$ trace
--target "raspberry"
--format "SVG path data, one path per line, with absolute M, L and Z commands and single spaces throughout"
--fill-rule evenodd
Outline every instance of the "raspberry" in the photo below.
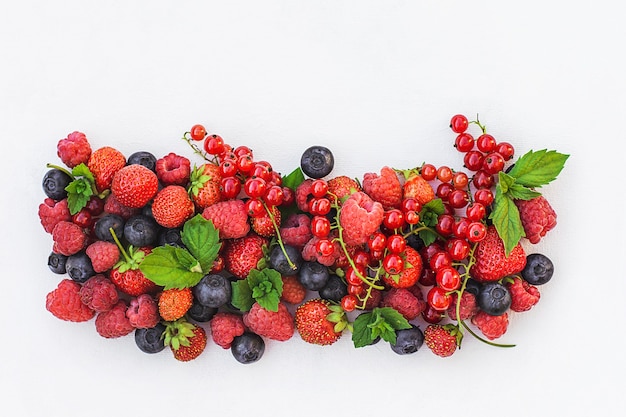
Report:
M 229 349 L 234 338 L 243 334 L 245 330 L 244 322 L 240 315 L 232 313 L 220 312 L 215 315 L 210 321 L 211 335 L 214 342 L 218 345 L 225 349 Z
M 392 307 L 401 314 L 408 320 L 412 320 L 419 316 L 426 308 L 426 304 L 423 300 L 419 300 L 412 292 L 405 288 L 393 288 L 383 294 L 381 302 L 381 307 Z
M 394 208 L 399 208 L 402 201 L 403 193 L 403 189 L 401 184 L 395 171 L 386 166 L 381 169 L 380 177 L 377 173 L 368 173 L 364 174 L 362 186 L 364 192 L 368 194 L 372 199 L 381 203 L 385 209 Z
M 98 240 L 90 244 L 86 249 L 86 255 L 90 258 L 93 268 L 96 273 L 104 272 L 112 269 L 119 259 L 120 255 L 120 251 L 116 244 L 111 242 Z
M 287 303 L 292 304 L 300 304 L 304 299 L 306 295 L 306 289 L 294 274 L 293 276 L 283 276 L 282 279 L 283 285 L 283 289 L 281 297 L 281 300 Z
M 474 294 L 468 292 L 464 292 L 461 298 L 461 302 L 459 307 L 460 319 L 463 320 L 471 319 L 479 310 L 479 308 L 476 302 L 476 298 Z M 457 320 L 457 304 L 458 296 L 455 291 L 451 296 L 451 302 L 449 307 L 447 311 L 447 315 L 453 320 Z
M 169 153 L 169 154 L 161 158 L 156 161 L 156 174 L 163 185 L 178 185 L 185 186 L 189 180 L 191 171 L 190 160 L 183 156 L 178 155 L 172 152 Z
M 126 315 L 126 304 L 120 300 L 111 310 L 97 314 L 95 322 L 96 330 L 103 338 L 118 338 L 127 335 L 133 331 L 134 329 Z
M 84 133 L 76 131 L 71 133 L 64 139 L 59 140 L 57 147 L 57 154 L 64 164 L 69 167 L 72 168 L 82 163 L 87 164 L 91 155 L 91 147 Z
M 131 299 L 128 309 L 126 311 L 126 316 L 133 327 L 138 328 L 143 328 L 147 329 L 152 328 L 158 324 L 160 320 L 160 317 L 158 311 L 158 306 L 155 300 L 149 294 L 143 294 Z
M 296 188 L 295 193 L 295 198 L 296 204 L 299 209 L 304 212 L 308 212 L 308 202 L 313 196 L 311 192 L 311 187 L 313 180 L 311 179 L 306 179 Z
M 506 332 L 508 325 L 508 313 L 505 313 L 499 316 L 492 316 L 481 310 L 471 319 L 471 322 L 482 332 L 484 336 L 491 340 L 498 338 Z
M 307 243 L 302 250 L 302 258 L 306 261 L 316 261 L 323 265 L 328 266 L 332 266 L 339 258 L 342 253 L 342 251 L 339 243 L 333 240 L 334 250 L 332 254 L 326 256 L 318 253 L 317 248 L 317 242 L 321 239 L 314 236 Z M 332 232 L 330 236 L 335 235 Z
M 54 240 L 53 248 L 53 252 L 68 256 L 78 253 L 84 246 L 87 238 L 82 229 L 77 225 L 71 222 L 65 221 L 60 221 L 54 228 L 52 232 L 53 242 Z
M 293 336 L 295 329 L 294 319 L 283 302 L 279 302 L 278 308 L 277 312 L 268 311 L 255 302 L 252 308 L 243 317 L 244 324 L 253 332 L 263 337 L 279 341 L 285 341 L 289 339 Z
M 535 304 L 537 304 L 540 298 L 540 293 L 537 287 L 532 285 L 518 277 L 514 277 L 513 282 L 507 285 L 511 295 L 512 302 L 510 307 L 512 311 L 519 312 L 529 311 Z
M 125 206 L 118 201 L 117 197 L 113 194 L 109 194 L 105 201 L 104 208 L 104 212 L 110 214 L 115 214 L 121 217 L 126 220 L 140 212 L 140 209 L 132 208 Z
M 244 202 L 238 199 L 224 201 L 218 202 L 204 209 L 201 215 L 205 218 L 212 221 L 216 229 L 219 229 L 220 239 L 234 239 L 243 237 L 248 234 L 250 228 Z
M 46 198 L 43 203 L 39 205 L 38 214 L 41 223 L 44 229 L 47 233 L 51 233 L 57 224 L 62 221 L 70 222 L 72 218 L 68 206 L 66 199 L 56 202 L 50 198 Z
M 64 321 L 79 322 L 84 322 L 89 320 L 94 317 L 95 311 L 82 302 L 79 292 L 81 287 L 80 284 L 70 279 L 63 279 L 58 285 L 56 289 L 47 294 L 46 299 L 46 309 L 56 317 Z
M 369 236 L 380 227 L 383 220 L 384 210 L 381 203 L 374 201 L 368 195 L 360 191 L 353 194 L 344 202 L 339 215 L 339 220 L 340 224 L 343 229 L 343 236 L 344 242 L 348 245 L 355 246 L 366 243 Z
M 527 239 L 534 244 L 538 243 L 545 234 L 557 225 L 557 217 L 556 213 L 545 198 L 540 196 L 530 200 L 514 200 L 519 211 L 522 224 Z
M 310 229 L 311 220 L 308 215 L 293 213 L 283 223 L 283 225 L 280 229 L 280 234 L 282 239 L 285 244 L 301 249 L 313 236 Z
M 97 313 L 108 311 L 119 301 L 118 293 L 116 287 L 108 278 L 101 274 L 98 274 L 88 279 L 81 287 L 79 293 L 82 302 Z

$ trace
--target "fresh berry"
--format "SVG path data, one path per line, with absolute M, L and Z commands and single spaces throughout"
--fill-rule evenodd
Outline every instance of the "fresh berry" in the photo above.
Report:
M 481 282 L 496 281 L 506 276 L 516 274 L 523 270 L 526 264 L 526 258 L 525 251 L 519 242 L 507 257 L 503 242 L 496 230 L 495 226 L 488 226 L 485 238 L 479 242 L 475 252 L 476 263 L 471 267 L 470 272 L 472 277 Z
M 96 331 L 103 337 L 108 338 L 118 338 L 130 334 L 134 329 L 126 315 L 127 305 L 121 300 L 109 310 L 97 314 L 95 322 Z
M 88 321 L 94 317 L 95 311 L 82 302 L 80 295 L 80 284 L 70 279 L 65 279 L 60 281 L 57 287 L 46 296 L 46 309 L 56 317 L 64 321 L 79 322 Z
M 504 314 L 510 308 L 512 300 L 510 292 L 506 286 L 498 282 L 487 282 L 482 286 L 477 298 L 477 303 L 481 310 L 491 315 L 495 316 Z
M 66 199 L 56 202 L 51 198 L 46 198 L 43 203 L 39 205 L 38 214 L 41 223 L 44 229 L 48 233 L 52 233 L 56 225 L 61 221 L 71 222 L 72 217 L 70 213 Z
M 435 198 L 435 192 L 430 184 L 419 174 L 411 171 L 403 186 L 403 198 L 413 198 L 422 206 L 429 202 Z
M 69 185 L 73 178 L 65 172 L 58 169 L 50 169 L 44 176 L 42 182 L 42 188 L 47 197 L 52 199 L 55 201 L 59 201 L 67 198 L 68 193 L 65 188 Z
M 364 174 L 362 186 L 364 192 L 368 194 L 372 199 L 381 203 L 385 209 L 396 208 L 400 207 L 403 197 L 403 188 L 395 171 L 385 165 L 381 170 L 379 175 L 375 173 L 368 173 Z
M 400 355 L 412 354 L 418 351 L 422 346 L 424 342 L 424 335 L 420 328 L 415 325 L 411 325 L 411 328 L 396 330 L 396 340 L 395 344 L 390 344 L 392 351 Z
M 150 328 L 137 328 L 135 331 L 134 338 L 138 348 L 145 353 L 152 354 L 160 352 L 165 348 L 163 337 L 166 327 L 161 322 Z
M 514 277 L 513 282 L 508 284 L 507 286 L 511 295 L 512 301 L 510 307 L 512 311 L 519 312 L 529 311 L 535 304 L 537 304 L 540 298 L 540 293 L 538 289 L 524 280 L 518 277 Z
M 155 166 L 156 174 L 160 182 L 164 185 L 171 185 L 186 186 L 186 185 L 190 178 L 191 166 L 189 159 L 183 156 L 178 155 L 172 152 L 171 152 L 166 155 L 158 159 Z
M 295 318 L 296 327 L 302 339 L 309 343 L 319 345 L 329 345 L 334 343 L 340 338 L 342 333 L 335 331 L 335 323 L 328 320 L 327 316 L 332 312 L 329 308 L 330 304 L 328 301 L 318 298 L 307 301 L 302 304 L 296 309 Z
M 170 347 L 175 359 L 183 362 L 187 362 L 198 358 L 205 350 L 207 343 L 207 334 L 203 327 L 193 325 L 184 319 L 180 319 L 173 322 L 167 323 L 163 335 L 164 344 Z
M 72 168 L 82 163 L 86 164 L 89 160 L 92 151 L 89 142 L 84 133 L 76 131 L 74 131 L 65 138 L 58 141 L 57 146 L 57 155 L 66 166 Z
M 146 246 L 153 246 L 157 243 L 160 227 L 153 218 L 142 214 L 141 214 L 130 217 L 125 223 L 123 235 L 127 242 L 132 245 L 137 247 Z
M 331 274 L 326 284 L 323 288 L 319 290 L 320 297 L 327 300 L 336 302 L 340 302 L 342 298 L 348 294 L 347 285 L 338 275 Z
M 300 166 L 304 174 L 311 178 L 322 178 L 330 174 L 334 167 L 334 157 L 331 151 L 326 147 L 318 145 L 307 148 L 302 154 L 300 162 Z
M 253 332 L 261 336 L 274 340 L 281 341 L 285 341 L 289 339 L 293 336 L 295 330 L 294 319 L 284 303 L 278 302 L 278 311 L 269 311 L 262 307 L 258 303 L 254 303 L 251 309 L 243 315 L 244 324 Z
M 51 271 L 56 274 L 64 274 L 68 271 L 66 269 L 66 264 L 68 257 L 64 255 L 55 253 L 56 252 L 51 252 L 48 258 L 48 262 L 47 263 Z
M 455 353 L 459 345 L 458 335 L 456 326 L 445 326 L 433 324 L 427 326 L 424 332 L 424 340 L 429 349 L 436 355 L 442 357 L 448 357 Z
M 545 255 L 538 253 L 528 254 L 526 265 L 521 272 L 521 275 L 523 279 L 532 285 L 542 285 L 548 282 L 552 278 L 554 271 L 554 266 L 552 261 Z
M 476 315 L 472 317 L 471 321 L 482 333 L 486 337 L 490 340 L 496 339 L 502 336 L 507 330 L 509 321 L 507 313 L 495 316 L 487 313 L 483 311 L 479 311 Z
M 343 230 L 343 239 L 347 245 L 355 246 L 363 244 L 367 242 L 369 236 L 377 230 L 383 222 L 384 210 L 381 203 L 374 201 L 368 195 L 363 192 L 354 192 L 342 205 L 339 216 L 339 222 Z
M 250 234 L 246 236 L 226 242 L 222 253 L 224 258 L 225 265 L 225 269 L 239 279 L 245 279 L 252 269 L 256 269 L 259 262 L 264 256 L 264 247 L 269 243 L 266 239 L 257 235 Z
M 282 276 L 283 288 L 282 294 L 280 299 L 286 303 L 295 305 L 299 304 L 304 300 L 306 296 L 307 290 L 298 279 L 298 277 L 294 275 L 289 276 Z
M 77 252 L 79 253 L 71 255 L 67 258 L 66 264 L 66 268 L 68 276 L 73 280 L 79 283 L 83 283 L 96 274 L 91 263 L 90 259 L 84 251 Z
M 194 298 L 198 303 L 207 307 L 218 308 L 231 301 L 231 284 L 229 280 L 223 276 L 218 274 L 207 274 L 192 289 Z
M 418 299 L 412 292 L 405 288 L 393 288 L 384 293 L 380 306 L 385 307 L 392 307 L 410 321 L 418 317 L 426 308 L 426 303 L 422 300 Z
M 458 307 L 459 317 L 457 315 L 457 307 L 458 293 L 452 293 L 450 306 L 448 307 L 447 314 L 449 318 L 456 321 L 459 318 L 462 320 L 467 320 L 474 316 L 479 310 L 476 299 L 476 295 L 468 291 L 464 291 L 461 298 L 460 304 Z
M 344 175 L 342 175 L 330 179 L 327 181 L 328 185 L 328 193 L 332 198 L 333 201 L 340 205 L 342 204 L 344 200 L 354 193 L 362 190 L 360 185 L 353 179 Z
M 137 151 L 128 156 L 127 163 L 129 165 L 136 164 L 141 165 L 147 168 L 153 172 L 156 172 L 156 163 L 157 159 L 152 153 L 145 151 Z
M 557 223 L 557 217 L 556 213 L 544 196 L 539 196 L 530 200 L 514 200 L 519 211 L 520 217 L 525 233 L 527 239 L 533 244 L 537 243 L 545 236 L 547 232 L 553 229 Z
M 119 290 L 128 295 L 133 296 L 138 296 L 145 293 L 155 293 L 159 288 L 154 282 L 145 277 L 139 266 L 143 260 L 151 251 L 150 247 L 135 248 L 131 246 L 124 248 L 118 244 L 122 257 L 110 272 L 109 277 Z
M 177 288 L 172 288 L 164 290 L 158 295 L 158 307 L 160 316 L 166 321 L 175 321 L 183 317 L 187 313 L 193 302 L 193 296 L 191 288 L 186 287 L 181 289 Z
M 160 319 L 157 302 L 155 300 L 150 294 L 142 294 L 137 297 L 130 300 L 126 315 L 131 325 L 136 328 L 143 328 L 147 329 L 155 327 L 159 323 Z
M 182 242 L 181 231 L 180 226 L 175 228 L 161 228 L 157 240 L 158 246 L 163 246 L 168 245 L 177 247 L 184 248 L 184 243 Z
M 152 211 L 154 218 L 160 226 L 170 228 L 179 227 L 194 214 L 195 208 L 193 203 L 184 187 L 177 185 L 169 185 L 157 192 L 152 204 Z
M 330 275 L 328 267 L 315 261 L 304 261 L 302 264 L 298 272 L 298 278 L 301 284 L 307 289 L 313 291 L 320 291 L 326 284 Z
M 87 165 L 94 178 L 97 189 L 100 193 L 110 188 L 114 176 L 116 172 L 126 166 L 126 157 L 118 150 L 109 146 L 105 146 L 94 151 L 90 157 Z
M 210 323 L 211 335 L 214 342 L 221 347 L 225 349 L 229 349 L 234 338 L 243 334 L 245 330 L 245 326 L 241 315 L 227 312 L 219 312 L 211 319 Z
M 265 343 L 261 336 L 248 331 L 243 334 L 234 338 L 230 348 L 233 356 L 237 361 L 243 364 L 248 364 L 256 362 L 263 356 L 265 349 Z
M 140 208 L 146 205 L 156 194 L 158 190 L 159 180 L 154 172 L 142 165 L 136 164 L 130 164 L 120 169 L 114 174 L 111 185 L 111 191 L 122 205 L 131 208 Z
M 90 308 L 98 313 L 108 311 L 116 305 L 119 300 L 119 298 L 116 287 L 108 278 L 101 274 L 98 274 L 88 279 L 81 287 L 79 293 L 82 302 Z
M 300 214 L 294 213 L 285 219 L 280 229 L 280 234 L 284 244 L 296 247 L 297 248 L 302 249 L 304 246 L 313 236 L 310 228 L 311 221 L 310 217 L 304 214 Z
M 403 269 L 398 274 L 383 274 L 382 276 L 385 283 L 390 286 L 397 288 L 408 288 L 414 286 L 418 281 L 422 273 L 423 265 L 422 259 L 420 253 L 408 245 L 400 256 L 404 263 Z
M 258 235 L 266 237 L 272 237 L 276 235 L 276 230 L 275 223 L 277 226 L 281 224 L 281 212 L 277 206 L 270 206 L 269 209 L 271 212 L 271 216 L 267 210 L 264 210 L 261 216 L 254 217 L 250 218 L 251 227 Z
M 93 269 L 96 273 L 100 273 L 105 272 L 113 268 L 118 261 L 120 256 L 120 252 L 116 244 L 114 243 L 102 240 L 97 240 L 88 246 L 85 251 L 88 257 L 90 258 Z
M 337 234 L 331 233 L 328 238 L 321 239 L 317 237 L 313 236 L 302 249 L 302 259 L 305 261 L 315 261 L 321 264 L 329 267 L 334 265 L 338 260 L 342 253 L 342 250 L 338 242 L 331 240 Z M 324 244 L 324 250 L 319 246 L 323 245 L 320 242 Z
M 68 256 L 72 255 L 83 249 L 87 240 L 86 234 L 84 233 L 82 228 L 72 222 L 62 221 L 56 224 L 52 232 L 53 243 L 53 251 Z
M 110 229 L 112 229 L 116 236 L 120 239 L 123 237 L 125 221 L 122 217 L 116 214 L 106 214 L 97 220 L 94 226 L 94 230 L 96 237 L 100 240 L 114 243 L 115 241 Z
M 221 200 L 221 176 L 217 165 L 211 163 L 207 163 L 195 168 L 190 173 L 190 183 L 188 189 L 189 193 L 197 207 L 202 209 L 211 205 Z
M 248 221 L 248 216 L 245 207 L 245 203 L 239 199 L 218 202 L 207 207 L 202 212 L 202 216 L 206 219 L 212 221 L 214 226 L 219 232 L 221 239 L 235 239 L 242 238 L 248 234 L 250 230 L 250 225 Z
M 187 316 L 194 321 L 200 323 L 205 323 L 210 321 L 215 315 L 218 311 L 218 308 L 206 307 L 199 303 L 194 299 L 192 305 L 188 311 Z
M 140 213 L 140 209 L 128 207 L 124 205 L 117 199 L 116 195 L 112 193 L 107 196 L 105 200 L 103 209 L 105 213 L 110 214 L 114 214 L 119 216 L 125 220 L 135 215 Z

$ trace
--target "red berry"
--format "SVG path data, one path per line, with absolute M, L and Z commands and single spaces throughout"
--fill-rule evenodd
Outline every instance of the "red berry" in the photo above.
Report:
M 309 201 L 308 207 L 310 214 L 323 216 L 329 213 L 332 207 L 331 203 L 329 199 L 325 197 L 319 198 L 314 198 Z
M 466 191 L 458 189 L 453 189 L 448 196 L 448 202 L 451 207 L 455 208 L 461 208 L 467 205 L 469 201 L 469 197 Z
M 366 273 L 365 266 L 359 265 L 357 263 L 356 268 L 349 266 L 346 270 L 345 278 L 348 285 L 360 286 L 364 284 L 360 276 L 364 277 Z
M 329 235 L 331 226 L 330 222 L 327 217 L 321 216 L 314 216 L 311 222 L 311 233 L 315 236 L 320 238 L 324 238 Z
M 455 223 L 453 227 L 453 231 L 452 233 L 455 237 L 460 238 L 465 238 L 468 226 L 469 226 L 470 220 L 465 217 L 460 217 Z
M 414 225 L 420 222 L 420 214 L 416 211 L 410 211 L 405 213 L 405 220 L 407 224 Z
M 494 179 L 493 175 L 489 173 L 482 169 L 477 171 L 472 180 L 473 185 L 478 189 L 485 188 L 491 188 L 494 183 Z
M 455 268 L 451 267 L 445 267 L 436 272 L 436 281 L 438 286 L 442 289 L 448 292 L 457 290 L 461 284 L 461 278 L 459 272 Z
M 363 266 L 365 267 L 369 265 L 372 259 L 370 253 L 360 249 L 359 249 L 357 250 L 356 250 L 353 256 L 353 260 L 356 266 Z
M 428 304 L 426 308 L 422 313 L 422 318 L 428 323 L 435 324 L 440 322 L 444 317 L 444 312 L 440 310 L 436 310 L 429 305 Z
M 421 212 L 422 206 L 417 199 L 410 197 L 403 199 L 403 200 L 401 204 L 401 210 L 406 213 L 413 211 L 417 212 Z
M 486 215 L 486 209 L 484 205 L 477 202 L 473 202 L 467 206 L 466 211 L 466 217 L 471 221 L 479 221 L 483 219 Z
M 454 173 L 452 180 L 452 185 L 457 189 L 462 189 L 466 188 L 469 182 L 469 180 L 468 176 L 465 172 L 459 171 Z
M 406 239 L 401 235 L 397 234 L 393 234 L 387 238 L 387 245 L 386 243 L 387 248 L 390 252 L 398 254 L 403 252 L 406 247 Z
M 368 239 L 367 244 L 371 251 L 383 251 L 386 246 L 386 236 L 381 232 L 375 232 L 375 233 L 371 235 Z
M 391 253 L 386 255 L 383 261 L 382 265 L 386 272 L 391 275 L 396 275 L 404 270 L 404 260 L 399 254 L 395 253 Z
M 322 179 L 315 179 L 311 184 L 311 194 L 315 197 L 319 198 L 323 197 L 327 194 L 328 190 L 328 185 L 326 181 Z
M 243 146 L 238 146 L 238 147 L 233 150 L 235 151 L 233 151 L 236 156 L 239 157 L 246 155 L 250 156 L 252 159 L 253 154 L 252 150 L 249 147 L 245 146 L 241 145 Z
M 469 122 L 466 116 L 459 114 L 452 116 L 450 123 L 450 127 L 454 133 L 461 133 L 468 129 Z
M 254 162 L 251 155 L 245 154 L 238 156 L 238 157 L 236 161 L 237 168 L 239 172 L 245 175 L 249 174 L 253 169 L 254 167 Z
M 239 180 L 232 176 L 228 176 L 230 177 L 225 177 L 221 179 L 221 186 L 220 186 L 222 197 L 227 200 L 236 198 L 239 194 L 241 190 L 241 184 Z
M 284 192 L 282 187 L 278 185 L 272 185 L 267 189 L 266 193 L 263 198 L 266 203 L 271 206 L 279 206 L 283 203 L 284 199 Z
M 251 177 L 246 180 L 243 187 L 245 193 L 252 198 L 259 198 L 265 195 L 267 189 L 267 185 L 266 181 L 261 178 L 255 177 Z
M 483 170 L 489 174 L 494 175 L 503 170 L 505 162 L 503 156 L 496 152 L 491 152 L 484 157 L 483 164 Z
M 441 198 L 442 200 L 447 201 L 451 192 L 455 190 L 455 189 L 452 184 L 451 184 L 447 182 L 442 182 L 437 186 L 436 193 L 437 197 Z
M 467 258 L 471 249 L 469 244 L 466 239 L 462 238 L 454 238 L 448 240 L 446 244 L 446 250 L 450 256 L 454 261 L 459 261 L 463 260 Z
M 437 170 L 437 179 L 438 179 L 442 182 L 450 182 L 452 179 L 453 173 L 450 167 L 443 165 L 445 166 L 440 166 Z
M 474 201 L 481 204 L 486 207 L 490 205 L 494 200 L 494 196 L 492 191 L 487 188 L 483 188 L 485 189 L 480 189 L 475 192 L 474 195 Z
M 283 196 L 283 203 L 281 203 L 285 206 L 288 206 L 294 203 L 295 199 L 295 194 L 293 190 L 291 188 L 284 186 L 283 188 L 282 186 Z
M 245 203 L 245 210 L 249 217 L 257 218 L 265 214 L 265 208 L 261 200 L 254 198 L 250 198 Z
M 356 296 L 352 294 L 348 294 L 343 297 L 342 298 L 340 303 L 343 310 L 347 312 L 354 311 L 358 303 L 358 300 Z
M 514 148 L 510 143 L 506 142 L 501 142 L 496 145 L 495 151 L 502 155 L 504 159 L 508 161 L 509 160 L 514 156 Z
M 233 177 L 238 173 L 238 169 L 237 165 L 236 160 L 232 159 L 225 159 L 220 162 L 219 167 L 220 174 L 223 178 L 226 177 Z
M 197 124 L 191 127 L 190 134 L 191 138 L 196 141 L 199 141 L 204 139 L 206 135 L 206 130 L 203 125 Z
M 458 135 L 455 141 L 455 146 L 457 150 L 464 153 L 469 151 L 473 149 L 475 141 L 473 136 L 467 132 L 463 132 Z
M 398 229 L 404 226 L 405 222 L 404 219 L 404 215 L 402 211 L 398 209 L 392 209 L 385 211 L 383 219 L 383 225 L 390 230 Z
M 445 267 L 451 266 L 452 262 L 452 258 L 448 252 L 443 250 L 440 250 L 433 254 L 429 261 L 429 266 L 433 271 L 437 271 Z
M 476 140 L 476 145 L 479 150 L 484 153 L 488 153 L 493 151 L 496 147 L 496 142 L 495 138 L 491 135 L 485 133 L 479 136 Z
M 487 227 L 482 222 L 477 221 L 469 223 L 466 235 L 467 240 L 473 243 L 478 242 L 484 239 L 487 233 Z
M 434 286 L 428 291 L 427 296 L 427 302 L 429 306 L 433 309 L 437 311 L 443 311 L 447 310 L 450 304 L 451 300 L 451 296 L 443 289 L 437 286 Z
M 435 179 L 437 175 L 437 168 L 432 164 L 423 164 L 420 170 L 420 173 L 423 179 L 427 181 L 431 181 Z
M 445 236 L 449 236 L 453 233 L 453 229 L 455 222 L 455 220 L 453 216 L 449 214 L 444 214 L 439 216 L 437 223 L 435 227 L 438 233 Z
M 478 171 L 482 166 L 484 155 L 479 151 L 475 150 L 471 150 L 465 154 L 464 159 L 464 165 L 468 170 L 473 171 Z
M 217 155 L 222 154 L 225 150 L 224 140 L 220 136 L 216 135 L 211 135 L 206 138 L 204 144 L 204 150 L 209 154 L 213 155 Z
M 335 250 L 335 247 L 332 241 L 328 239 L 320 239 L 316 244 L 316 249 L 317 253 L 321 256 L 329 256 L 333 254 Z

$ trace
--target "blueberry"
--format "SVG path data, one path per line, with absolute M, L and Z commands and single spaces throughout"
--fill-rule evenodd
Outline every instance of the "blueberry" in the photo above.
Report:
M 181 238 L 181 228 L 162 228 L 158 236 L 158 245 L 161 246 L 169 245 L 184 248 L 184 245 Z
M 152 218 L 154 218 L 154 216 L 152 210 L 152 200 L 142 207 L 141 212 L 142 215 Z
M 330 174 L 334 167 L 334 157 L 331 151 L 327 148 L 323 146 L 311 146 L 302 153 L 300 165 L 305 175 L 312 178 L 322 178 Z
M 532 285 L 542 285 L 548 282 L 552 277 L 554 270 L 554 266 L 551 260 L 547 256 L 537 253 L 527 255 L 527 262 L 525 267 L 521 272 L 522 278 Z
M 209 307 L 218 308 L 225 304 L 231 300 L 231 284 L 229 280 L 221 275 L 215 274 L 207 274 L 193 288 L 193 295 L 199 304 Z
M 319 294 L 321 298 L 331 301 L 340 302 L 343 297 L 348 294 L 347 288 L 347 284 L 338 276 L 334 274 L 331 274 L 328 279 L 325 286 L 319 290 Z
M 60 201 L 67 197 L 67 192 L 65 189 L 73 179 L 66 173 L 56 168 L 48 171 L 44 176 L 42 182 L 42 187 L 46 196 L 56 201 Z
M 115 242 L 111 233 L 109 229 L 112 228 L 118 239 L 122 239 L 124 232 L 124 228 L 125 220 L 121 216 L 114 214 L 108 213 L 98 219 L 94 225 L 94 229 L 96 236 L 98 239 L 110 242 Z
M 416 325 L 411 325 L 411 328 L 398 330 L 396 332 L 396 344 L 390 344 L 391 349 L 396 353 L 400 355 L 412 354 L 418 351 L 423 344 L 424 340 L 423 332 Z
M 507 287 L 498 282 L 488 282 L 483 284 L 477 298 L 477 303 L 481 310 L 493 316 L 498 316 L 504 314 L 509 308 L 512 302 L 511 295 Z
M 254 333 L 248 331 L 234 338 L 231 345 L 231 352 L 237 361 L 243 364 L 249 364 L 258 361 L 263 355 L 265 348 L 265 343 L 261 337 Z
M 92 265 L 91 260 L 84 250 L 73 255 L 69 256 L 66 262 L 66 269 L 67 273 L 71 279 L 79 283 L 83 283 L 96 274 L 94 270 Z
M 146 353 L 152 354 L 162 351 L 165 347 L 164 341 L 161 336 L 166 329 L 165 325 L 158 323 L 156 326 L 148 329 L 142 328 L 135 329 L 135 341 L 139 349 Z
M 284 245 L 286 254 L 294 265 L 294 268 L 290 265 L 287 258 L 280 245 L 274 245 L 270 252 L 269 261 L 270 267 L 278 271 L 281 275 L 288 276 L 294 275 L 298 273 L 303 262 L 301 252 L 296 248 L 290 245 Z
M 132 154 L 128 157 L 127 164 L 129 165 L 133 164 L 137 164 L 142 165 L 154 172 L 156 172 L 156 163 L 157 159 L 152 153 L 145 151 L 139 151 Z
M 66 262 L 68 257 L 64 255 L 51 252 L 48 258 L 48 265 L 51 271 L 56 274 L 64 274 L 67 272 L 66 267 Z
M 306 261 L 302 263 L 299 273 L 298 278 L 303 286 L 309 290 L 318 291 L 325 287 L 330 275 L 328 268 L 316 261 Z
M 137 247 L 148 246 L 153 246 L 157 241 L 160 226 L 158 224 L 153 218 L 142 215 L 136 215 L 129 218 L 124 225 L 124 236 L 129 243 Z
M 474 296 L 478 296 L 479 293 L 481 289 L 482 284 L 475 280 L 471 278 L 469 278 L 466 283 L 466 286 L 465 291 L 473 294 Z
M 198 301 L 194 299 L 192 305 L 188 311 L 187 310 L 187 315 L 193 320 L 201 323 L 205 322 L 209 322 L 217 312 L 218 310 L 217 308 L 209 307 L 202 305 Z
M 421 251 L 425 246 L 423 240 L 417 235 L 413 233 L 412 233 L 407 237 L 406 241 L 407 245 L 408 245 L 417 251 Z

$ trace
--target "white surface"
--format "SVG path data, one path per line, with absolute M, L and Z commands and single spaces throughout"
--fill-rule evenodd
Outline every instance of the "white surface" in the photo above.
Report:
M 624 26 L 614 2 L 444 2 L 376 1 L 153 2 L 21 1 L 4 8 L 0 20 L 0 135 L 3 142 L 1 272 L 2 277 L 0 399 L 13 416 L 103 416 L 122 408 L 124 415 L 171 415 L 181 413 L 284 416 L 304 413 L 326 415 L 573 415 L 620 415 L 625 370 L 624 347 L 624 224 L 618 210 L 621 202 L 625 104 Z M 166 352 L 153 356 L 140 353 L 131 337 L 108 341 L 97 335 L 92 322 L 77 324 L 58 321 L 45 310 L 45 296 L 59 281 L 45 266 L 52 241 L 39 225 L 36 206 L 44 199 L 40 184 L 46 162 L 56 161 L 56 142 L 75 129 L 85 132 L 94 147 L 113 145 L 127 155 L 137 150 L 190 153 L 180 137 L 193 123 L 201 123 L 233 144 L 245 144 L 285 174 L 295 167 L 303 150 L 314 143 L 332 147 L 337 161 L 335 173 L 359 176 L 387 165 L 406 169 L 426 161 L 461 168 L 462 162 L 446 124 L 453 113 L 477 114 L 496 138 L 513 142 L 520 153 L 545 148 L 572 154 L 558 180 L 543 189 L 559 216 L 559 225 L 538 248 L 556 262 L 555 278 L 543 289 L 541 302 L 531 312 L 515 316 L 502 342 L 518 343 L 514 349 L 494 349 L 467 336 L 462 349 L 449 359 L 436 358 L 426 348 L 408 358 L 395 355 L 383 343 L 355 351 L 348 336 L 327 349 L 304 344 L 297 336 L 285 343 L 269 342 L 263 360 L 251 366 L 239 365 L 228 352 L 211 344 L 199 359 L 183 365 Z

